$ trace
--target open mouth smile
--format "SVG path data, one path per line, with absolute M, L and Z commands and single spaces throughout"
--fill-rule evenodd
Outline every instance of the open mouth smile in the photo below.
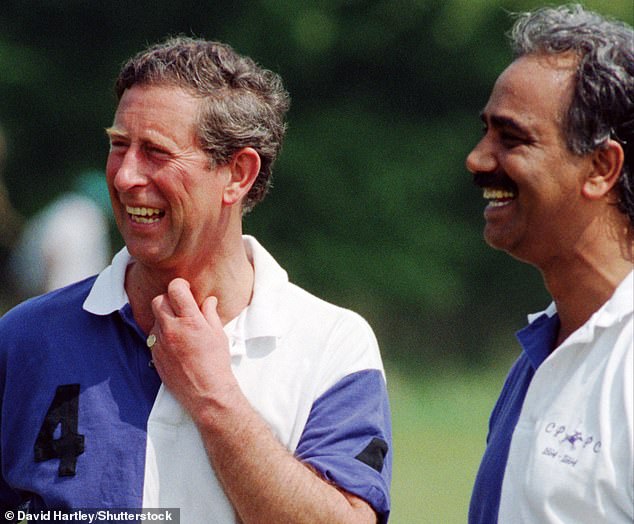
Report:
M 126 206 L 126 211 L 132 221 L 136 223 L 147 224 L 158 222 L 165 214 L 163 210 L 155 208 L 143 207 L 138 207 Z
M 514 181 L 504 174 L 500 173 L 486 173 L 480 172 L 474 174 L 474 184 L 483 189 L 483 196 L 488 202 L 487 208 L 493 208 L 502 207 L 508 205 L 516 199 L 518 195 L 518 188 Z
M 509 204 L 517 198 L 517 192 L 509 189 L 494 188 L 486 187 L 483 190 L 483 196 L 489 203 L 489 207 L 501 207 Z

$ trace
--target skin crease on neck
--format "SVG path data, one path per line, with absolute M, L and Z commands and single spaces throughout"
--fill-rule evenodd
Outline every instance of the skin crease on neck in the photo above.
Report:
M 627 216 L 616 209 L 616 183 L 623 161 L 621 146 L 610 140 L 607 147 L 585 155 L 576 155 L 568 150 L 561 126 L 563 109 L 571 100 L 573 71 L 577 61 L 572 54 L 550 56 L 528 55 L 517 59 L 500 75 L 482 115 L 486 130 L 484 137 L 467 158 L 467 166 L 472 173 L 500 172 L 511 179 L 517 188 L 513 197 L 496 205 L 487 205 L 485 236 L 490 245 L 538 268 L 542 274 L 546 287 L 556 303 L 561 322 L 558 345 L 583 324 L 609 299 L 618 285 L 632 269 L 632 227 Z
M 150 303 L 153 298 L 166 292 L 168 284 L 176 277 L 185 278 L 199 307 L 209 295 L 218 298 L 218 312 L 223 323 L 230 321 L 250 302 L 253 284 L 253 268 L 247 256 L 241 236 L 242 230 L 241 202 L 259 171 L 259 158 L 256 152 L 247 148 L 238 153 L 228 165 L 211 165 L 208 155 L 199 147 L 194 127 L 199 109 L 199 100 L 179 88 L 160 86 L 133 86 L 124 92 L 116 112 L 113 125 L 108 131 L 111 144 L 106 170 L 106 175 L 116 220 L 128 248 L 135 260 L 127 269 L 125 286 L 136 321 L 144 332 L 148 332 L 154 321 Z M 134 217 L 130 209 L 151 209 L 160 210 L 152 222 Z

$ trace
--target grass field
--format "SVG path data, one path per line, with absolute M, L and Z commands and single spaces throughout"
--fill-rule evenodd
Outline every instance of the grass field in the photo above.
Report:
M 478 373 L 444 371 L 414 379 L 389 368 L 387 372 L 392 410 L 394 436 L 394 467 L 392 487 L 392 510 L 390 524 L 465 524 L 471 489 L 484 447 L 489 414 L 500 390 L 507 368 L 505 362 L 499 369 Z

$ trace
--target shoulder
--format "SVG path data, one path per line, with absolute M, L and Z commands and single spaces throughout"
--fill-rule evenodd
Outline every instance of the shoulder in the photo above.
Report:
M 299 349 L 303 357 L 313 362 L 312 376 L 319 378 L 321 393 L 349 374 L 368 369 L 380 370 L 383 375 L 383 365 L 377 339 L 368 322 L 359 314 L 349 309 L 335 305 L 317 297 L 296 285 L 288 284 L 280 300 L 281 308 L 280 312 L 285 326 L 281 344 L 294 352 Z
M 86 314 L 82 307 L 85 299 L 94 283 L 95 276 L 65 287 L 25 301 L 10 310 L 0 318 L 0 341 L 7 341 L 13 336 L 33 336 L 38 335 L 42 336 L 46 334 L 46 329 L 50 329 L 53 324 L 63 324 L 76 321 L 77 317 Z
M 603 388 L 611 388 L 613 399 L 612 404 L 616 404 L 616 398 L 620 398 L 631 427 L 634 410 L 634 314 L 630 313 L 597 337 L 595 350 L 598 354 L 598 360 L 590 360 L 589 372 L 594 373 L 603 369 Z M 604 360 L 604 365 L 599 359 Z
M 39 390 L 46 384 L 57 381 L 62 384 L 74 382 L 61 377 L 76 376 L 73 370 L 91 368 L 87 356 L 97 354 L 85 351 L 98 340 L 97 346 L 111 348 L 114 342 L 112 338 L 104 343 L 98 335 L 104 335 L 109 317 L 99 317 L 84 310 L 82 306 L 91 284 L 90 279 L 26 301 L 4 315 L 0 320 L 0 390 L 5 379 L 13 384 L 20 383 L 29 384 Z
M 346 308 L 338 306 L 317 297 L 305 290 L 293 284 L 288 284 L 285 298 L 285 314 L 289 328 L 292 332 L 300 334 L 303 338 L 312 339 L 321 346 L 321 350 L 326 354 L 330 351 L 340 353 L 339 349 L 345 348 L 351 359 L 360 352 L 365 354 L 378 352 L 378 343 L 372 328 L 365 318 L 356 312 Z M 346 358 L 343 354 L 337 358 Z
M 349 309 L 336 305 L 318 297 L 294 284 L 290 283 L 285 288 L 285 304 L 288 314 L 296 321 L 305 320 L 322 330 L 326 326 L 336 330 L 354 330 L 358 333 L 364 332 L 371 334 L 372 330 L 368 322 L 359 314 Z
M 586 381 L 591 378 L 596 380 L 600 378 L 612 388 L 627 388 L 631 392 L 634 373 L 633 359 L 634 347 L 634 314 L 630 312 L 613 319 L 609 312 L 597 317 L 594 322 L 590 323 L 581 330 L 578 339 L 578 344 L 573 344 L 570 351 L 557 355 L 564 364 L 568 364 L 567 368 L 572 368 L 576 364 L 579 373 Z M 577 359 L 577 353 L 584 358 Z

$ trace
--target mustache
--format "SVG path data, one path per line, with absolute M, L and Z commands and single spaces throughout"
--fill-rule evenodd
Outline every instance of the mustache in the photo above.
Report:
M 506 175 L 502 173 L 488 172 L 487 173 L 479 172 L 474 174 L 473 181 L 475 185 L 482 188 L 487 187 L 492 187 L 510 190 L 516 192 L 518 188 L 516 183 Z

